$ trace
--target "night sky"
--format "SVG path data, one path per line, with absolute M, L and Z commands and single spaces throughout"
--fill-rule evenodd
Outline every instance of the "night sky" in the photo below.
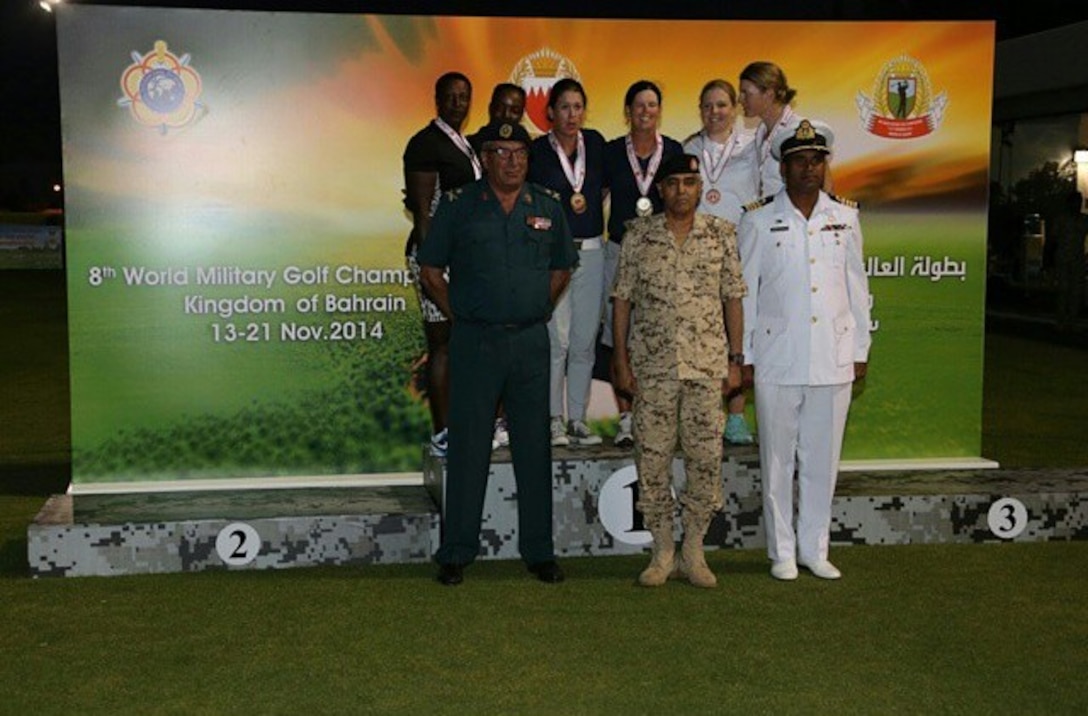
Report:
M 32 161 L 60 162 L 56 50 L 54 18 L 29 0 L 3 0 L 0 4 L 0 118 L 0 160 L 5 164 Z

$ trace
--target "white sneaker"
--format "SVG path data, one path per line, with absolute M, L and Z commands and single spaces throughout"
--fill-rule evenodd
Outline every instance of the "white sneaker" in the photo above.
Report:
M 580 446 L 592 446 L 601 444 L 602 438 L 592 432 L 586 423 L 582 420 L 573 420 L 568 423 L 567 433 L 572 444 Z
M 790 581 L 798 579 L 798 570 L 796 561 L 793 559 L 786 559 L 788 560 L 777 561 L 772 564 L 771 571 L 771 575 L 776 579 L 784 581 Z
M 444 428 L 440 432 L 433 435 L 430 442 L 430 451 L 432 456 L 437 457 L 445 457 L 448 449 L 448 430 Z
M 562 416 L 552 416 L 550 426 L 551 446 L 567 446 L 571 443 L 567 435 L 564 421 Z
M 813 575 L 821 579 L 834 580 L 840 579 L 842 575 L 840 571 L 831 563 L 827 560 L 818 560 L 810 563 L 802 562 L 801 565 L 808 569 Z
M 504 418 L 497 418 L 495 422 L 492 444 L 493 450 L 503 447 L 508 447 L 510 442 L 508 429 Z
M 621 448 L 628 448 L 633 447 L 634 441 L 632 430 L 632 417 L 630 412 L 624 412 L 620 414 L 618 430 L 614 438 L 614 446 Z

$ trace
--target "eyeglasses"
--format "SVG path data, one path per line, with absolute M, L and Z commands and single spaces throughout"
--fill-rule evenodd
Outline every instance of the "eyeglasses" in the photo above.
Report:
M 493 153 L 502 161 L 512 158 L 516 161 L 526 161 L 529 155 L 529 150 L 524 147 L 513 148 L 501 147 L 490 147 L 484 151 Z

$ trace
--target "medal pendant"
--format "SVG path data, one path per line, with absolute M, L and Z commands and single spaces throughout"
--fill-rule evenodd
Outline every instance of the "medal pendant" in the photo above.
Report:
M 586 198 L 581 192 L 575 192 L 570 199 L 570 205 L 574 213 L 579 215 L 585 212 L 588 206 Z
M 707 192 L 705 197 L 708 203 L 713 205 L 718 203 L 721 198 L 721 193 L 716 189 L 712 189 Z
M 642 196 L 636 202 L 636 214 L 640 217 L 646 217 L 651 215 L 653 211 L 653 206 L 651 201 L 648 197 Z

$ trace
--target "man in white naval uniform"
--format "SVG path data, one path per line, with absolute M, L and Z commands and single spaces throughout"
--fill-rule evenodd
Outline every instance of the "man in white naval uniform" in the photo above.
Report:
M 822 192 L 833 135 L 825 125 L 805 120 L 775 148 L 785 185 L 778 193 L 747 206 L 739 225 L 739 248 L 749 293 L 744 301 L 746 379 L 754 379 L 756 411 L 759 426 L 764 515 L 772 577 L 784 580 L 797 579 L 798 562 L 819 578 L 836 579 L 842 575 L 828 560 L 830 513 L 853 382 L 865 377 L 870 343 L 869 291 L 863 263 L 862 238 L 856 204 Z M 793 527 L 793 478 L 796 468 L 799 486 L 797 529 Z

